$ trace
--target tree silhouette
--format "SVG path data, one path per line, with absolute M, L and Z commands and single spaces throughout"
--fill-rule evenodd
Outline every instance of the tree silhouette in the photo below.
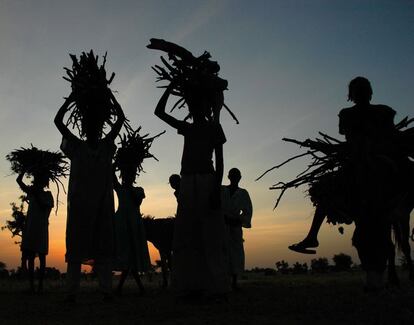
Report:
M 311 266 L 312 272 L 317 273 L 324 273 L 328 271 L 329 269 L 329 263 L 327 258 L 323 257 L 320 258 L 311 260 Z
M 279 273 L 285 274 L 289 273 L 289 265 L 286 261 L 282 260 L 275 263 L 278 274 Z
M 302 264 L 298 262 L 295 262 L 292 267 L 292 273 L 295 274 L 306 274 L 308 270 L 308 267 L 307 263 L 304 263 Z
M 333 260 L 335 264 L 335 270 L 340 271 L 346 271 L 350 270 L 353 263 L 351 256 L 347 255 L 343 253 L 339 253 L 341 254 L 334 255 Z
M 24 205 L 26 201 L 26 197 L 24 196 L 20 196 L 19 198 L 21 202 L 18 206 L 14 201 L 10 204 L 12 208 L 11 220 L 6 220 L 6 224 L 5 225 L 1 227 L 1 231 L 6 229 L 10 231 L 13 239 L 16 236 L 20 237 L 20 241 L 15 241 L 15 244 L 21 245 L 21 239 L 26 219 L 25 207 Z

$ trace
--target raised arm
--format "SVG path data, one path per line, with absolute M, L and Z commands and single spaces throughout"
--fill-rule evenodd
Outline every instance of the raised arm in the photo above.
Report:
M 180 121 L 176 119 L 172 116 L 166 113 L 166 106 L 169 96 L 170 95 L 173 88 L 173 83 L 170 83 L 170 84 L 166 89 L 164 93 L 160 99 L 155 109 L 154 114 L 162 120 L 174 128 L 177 129 L 179 128 L 181 121 Z
M 23 192 L 28 193 L 30 191 L 30 187 L 28 186 L 23 182 L 24 172 L 23 172 L 21 173 L 20 173 L 16 179 L 16 181 Z
M 123 111 L 120 105 L 111 91 L 108 88 L 109 94 L 110 92 L 110 97 L 116 111 L 117 119 L 115 123 L 112 127 L 111 130 L 106 137 L 108 139 L 114 141 L 116 137 L 119 133 L 125 120 L 125 116 Z
M 65 100 L 64 104 L 60 107 L 55 117 L 54 122 L 56 126 L 64 138 L 68 138 L 67 139 L 72 137 L 76 138 L 76 137 L 68 128 L 64 123 L 63 120 L 65 114 L 66 114 L 69 109 L 70 104 L 74 101 L 73 97 L 74 97 L 72 92 L 69 97 Z

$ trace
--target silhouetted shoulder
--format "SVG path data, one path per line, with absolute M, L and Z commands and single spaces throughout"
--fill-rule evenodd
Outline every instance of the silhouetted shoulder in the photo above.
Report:
M 391 107 L 384 105 L 372 105 L 370 104 L 365 106 L 360 106 L 356 105 L 351 107 L 342 109 L 339 114 L 339 133 L 346 135 L 351 133 L 356 134 L 356 133 L 361 134 L 383 131 L 384 132 L 391 132 L 394 127 L 394 117 L 396 113 Z
M 83 141 L 75 137 L 63 137 L 62 140 L 62 144 L 61 142 L 60 148 L 65 155 L 70 159 L 72 159 L 73 155 L 78 151 L 78 149 L 82 142 Z
M 357 107 L 354 106 L 350 107 L 341 109 L 338 115 L 339 117 L 339 133 L 344 135 L 347 132 L 348 126 L 358 113 L 356 108 Z
M 178 121 L 177 128 L 177 133 L 182 135 L 186 135 L 191 129 L 192 124 L 189 123 L 184 121 Z
M 194 139 L 208 139 L 210 143 L 214 146 L 223 144 L 227 141 L 221 124 L 215 123 L 208 123 L 201 125 L 196 125 L 182 121 L 180 123 L 177 129 L 177 133 L 186 136 L 191 137 Z
M 379 104 L 377 105 L 371 105 L 371 106 L 377 113 L 378 114 L 383 114 L 383 116 L 388 117 L 394 117 L 396 113 L 396 111 L 390 107 L 386 105 Z
M 243 188 L 239 188 L 241 192 L 241 194 L 242 192 L 244 196 L 245 195 L 249 196 L 249 194 L 247 190 Z
M 141 198 L 145 198 L 145 193 L 143 188 L 141 187 L 135 187 L 134 190 L 137 196 Z

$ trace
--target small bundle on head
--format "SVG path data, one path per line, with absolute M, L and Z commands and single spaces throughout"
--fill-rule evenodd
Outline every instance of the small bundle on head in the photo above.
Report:
M 71 83 L 74 100 L 70 108 L 71 112 L 67 121 L 67 125 L 77 128 L 81 137 L 85 137 L 88 132 L 92 132 L 101 136 L 105 127 L 105 123 L 111 125 L 114 123 L 116 114 L 114 106 L 111 100 L 111 91 L 108 87 L 114 78 L 115 74 L 113 72 L 108 80 L 105 68 L 106 58 L 106 53 L 103 57 L 103 63 L 99 66 L 98 61 L 99 57 L 92 50 L 88 53 L 82 52 L 79 58 L 75 55 L 70 54 L 73 64 L 71 69 L 65 68 L 67 76 L 62 77 Z
M 128 134 L 121 135 L 121 140 L 114 159 L 115 161 L 114 163 L 117 170 L 121 170 L 125 168 L 133 168 L 138 176 L 143 170 L 142 164 L 145 158 L 153 158 L 158 161 L 158 159 L 149 152 L 149 150 L 154 140 L 161 135 L 165 133 L 165 131 L 162 132 L 153 137 L 149 137 L 149 133 L 142 136 L 139 134 L 141 127 L 137 128 L 139 129 L 133 130 L 128 130 Z
M 191 52 L 176 44 L 159 39 L 151 39 L 148 48 L 164 51 L 168 54 L 168 58 L 171 62 L 171 65 L 165 58 L 161 57 L 161 60 L 166 68 L 156 65 L 152 69 L 158 74 L 157 81 L 167 80 L 173 83 L 174 87 L 171 93 L 181 98 L 175 104 L 171 111 L 177 107 L 181 108 L 187 105 L 187 107 L 191 106 L 192 109 L 202 110 L 200 113 L 208 120 L 216 120 L 223 105 L 237 123 L 239 123 L 236 117 L 225 104 L 223 92 L 227 90 L 228 82 L 217 75 L 221 67 L 217 62 L 210 60 L 211 56 L 208 52 L 204 52 L 200 57 L 194 57 Z M 187 117 L 191 117 L 191 113 Z
M 19 174 L 24 173 L 29 176 L 44 176 L 54 182 L 59 180 L 59 177 L 66 177 L 68 169 L 68 165 L 63 154 L 59 152 L 52 152 L 48 150 L 41 150 L 31 145 L 31 148 L 23 148 L 17 149 L 8 154 L 6 158 L 11 164 L 11 168 L 14 173 Z
M 11 164 L 11 170 L 17 174 L 25 174 L 34 178 L 51 181 L 55 183 L 57 187 L 57 197 L 59 194 L 59 184 L 63 186 L 63 185 L 59 178 L 62 177 L 66 177 L 69 167 L 64 155 L 60 152 L 52 152 L 48 150 L 41 150 L 31 145 L 31 148 L 23 148 L 17 149 L 8 154 L 6 158 Z

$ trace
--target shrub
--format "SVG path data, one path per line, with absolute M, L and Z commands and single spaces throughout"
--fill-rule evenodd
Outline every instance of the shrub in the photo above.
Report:
M 334 268 L 338 271 L 348 271 L 350 270 L 353 263 L 351 256 L 345 254 L 343 253 L 339 253 L 341 254 L 334 255 L 333 260 L 335 264 Z
M 286 261 L 282 260 L 277 262 L 276 263 L 276 268 L 278 273 L 286 274 L 289 273 L 289 265 Z
M 323 257 L 320 258 L 311 260 L 311 266 L 312 272 L 317 273 L 323 273 L 328 272 L 329 268 L 329 263 L 327 258 Z
M 292 267 L 292 273 L 295 274 L 306 274 L 308 270 L 308 267 L 307 263 L 304 263 L 302 264 L 298 262 L 295 262 Z

